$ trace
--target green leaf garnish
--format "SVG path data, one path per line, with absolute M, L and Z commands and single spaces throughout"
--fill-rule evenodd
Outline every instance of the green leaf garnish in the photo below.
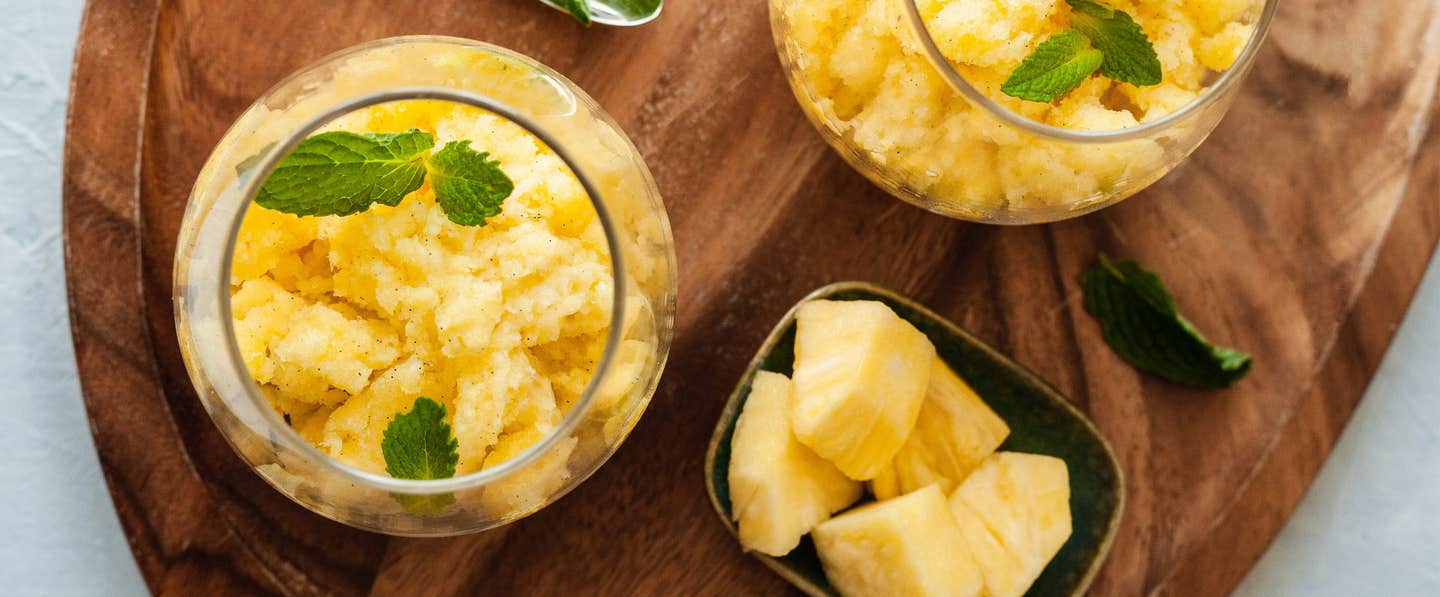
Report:
M 588 2 L 587 0 L 553 0 L 554 4 L 570 13 L 576 20 L 586 27 L 590 26 L 592 20 Z
M 499 213 L 503 202 L 514 189 L 513 181 L 500 169 L 498 162 L 490 158 L 488 152 L 477 152 L 469 148 L 470 140 L 450 141 L 430 158 L 429 164 L 437 201 L 450 220 L 457 224 L 470 226 L 485 225 L 487 219 Z
M 1139 86 L 1155 85 L 1161 82 L 1163 75 L 1157 53 L 1140 26 L 1127 13 L 1107 7 L 1093 0 L 1065 0 L 1073 9 L 1070 23 L 1072 28 L 1057 34 L 1042 42 L 1016 68 L 1001 87 L 1002 93 L 1029 101 L 1050 102 L 1080 85 L 1097 67 L 1101 74 L 1111 79 Z
M 381 448 L 386 464 L 386 472 L 395 478 L 425 480 L 440 479 L 453 477 L 458 459 L 458 441 L 452 436 L 450 425 L 445 422 L 446 409 L 443 405 L 426 397 L 419 397 L 415 401 L 411 410 L 396 416 L 383 432 Z
M 327 132 L 307 138 L 279 162 L 256 196 L 255 202 L 264 207 L 301 216 L 348 215 L 365 211 L 374 203 L 395 206 L 407 195 L 420 187 L 425 175 L 424 156 L 434 145 L 433 136 L 417 128 L 402 133 L 360 134 L 341 131 Z
M 1130 260 L 1112 261 L 1101 253 L 1098 263 L 1083 275 L 1084 307 L 1101 325 L 1105 340 L 1118 355 L 1137 368 L 1176 382 L 1210 388 L 1225 388 L 1245 376 L 1253 363 L 1251 357 L 1243 352 L 1210 344 L 1178 311 L 1172 297 L 1158 276 Z
M 1001 87 L 1002 93 L 1030 101 L 1048 102 L 1070 91 L 1085 81 L 1102 63 L 1102 53 L 1093 47 L 1086 36 L 1072 29 L 1054 35 L 1037 46 L 1010 75 Z
M 503 201 L 513 192 L 514 184 L 487 152 L 478 152 L 470 149 L 468 140 L 448 142 L 440 151 L 430 154 L 435 142 L 431 134 L 412 128 L 405 133 L 361 134 L 346 132 L 329 132 L 307 138 L 280 162 L 262 186 L 254 201 L 263 207 L 300 216 L 348 215 L 365 211 L 374 203 L 395 207 L 406 195 L 421 187 L 428 171 L 431 175 L 437 202 L 452 222 L 466 226 L 485 225 L 487 219 L 500 213 Z
M 1092 0 L 1065 0 L 1074 10 L 1071 19 L 1071 26 L 1086 35 L 1104 56 L 1099 69 L 1101 74 L 1112 79 L 1140 86 L 1156 85 L 1162 81 L 1161 65 L 1154 47 L 1139 25 L 1127 13 L 1107 7 Z

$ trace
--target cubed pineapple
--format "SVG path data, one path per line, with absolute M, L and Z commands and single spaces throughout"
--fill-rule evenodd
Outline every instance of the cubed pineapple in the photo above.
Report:
M 882 303 L 873 301 L 811 301 L 801 306 L 797 315 L 794 378 L 796 395 L 793 424 L 797 438 L 854 480 L 870 480 L 894 457 L 915 424 L 928 382 L 935 350 L 928 338 Z
M 1006 597 L 1023 595 L 1038 575 L 1032 575 L 1025 562 L 1005 548 L 997 537 L 986 525 L 981 516 L 962 501 L 952 497 L 949 504 L 966 546 L 975 561 L 984 581 L 983 597 Z
M 958 597 L 980 595 L 982 578 L 941 491 L 933 485 L 904 496 L 863 506 L 818 525 L 813 532 L 816 548 L 830 583 L 844 596 L 937 596 Z
M 756 374 L 742 412 L 739 416 L 731 443 L 731 458 L 728 474 L 733 517 L 737 522 L 740 541 L 746 548 L 775 556 L 785 555 L 797 546 L 802 536 L 833 513 L 855 502 L 861 494 L 861 486 L 797 441 L 792 434 L 790 422 L 793 385 L 784 375 L 762 371 Z
M 1023 595 L 1071 535 L 1071 520 L 1068 470 L 1063 460 L 1048 456 L 1007 452 L 999 452 L 989 457 L 964 481 L 950 498 L 952 512 L 985 578 L 986 596 L 1006 597 Z
M 944 493 L 950 493 L 1003 442 L 1010 432 L 1008 426 L 941 358 L 935 357 L 928 386 L 914 429 L 896 456 L 872 481 L 872 489 L 878 499 L 886 499 L 913 491 L 936 482 Z

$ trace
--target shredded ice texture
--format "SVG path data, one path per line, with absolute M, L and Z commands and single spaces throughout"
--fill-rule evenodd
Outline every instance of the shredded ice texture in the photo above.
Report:
M 377 205 L 363 213 L 340 217 L 299 217 L 258 207 L 249 209 L 238 236 L 232 275 L 232 314 L 243 359 L 262 390 L 305 438 L 335 458 L 362 469 L 382 472 L 385 466 L 380 447 L 384 427 L 422 395 L 442 402 L 452 416 L 459 449 L 458 475 L 501 463 L 543 438 L 581 396 L 601 357 L 610 323 L 614 288 L 605 234 L 583 187 L 555 153 L 518 125 L 479 109 L 436 101 L 407 101 L 378 106 L 349 115 L 329 127 L 360 132 L 391 132 L 417 127 L 435 134 L 438 144 L 463 139 L 494 156 L 517 187 L 486 226 L 460 226 L 450 221 L 439 207 L 428 182 L 395 207 Z
M 786 45 L 795 67 L 791 78 L 805 108 L 824 127 L 860 151 L 890 177 L 950 210 L 978 214 L 999 209 L 1075 204 L 1125 185 L 1141 186 L 1164 157 L 1162 147 L 1152 140 L 1085 146 L 1045 140 L 1022 133 L 974 107 L 953 90 L 925 58 L 905 16 L 902 0 L 773 0 L 785 24 Z M 1063 0 L 916 0 L 934 41 L 959 72 L 984 95 L 1031 119 L 1059 127 L 1085 131 L 1123 129 L 1166 116 L 1200 96 L 1214 72 L 1228 70 L 1250 38 L 1259 8 L 1257 0 L 1106 0 L 1105 5 L 1127 12 L 1140 24 L 1156 48 L 1164 75 L 1160 85 L 1139 87 L 1095 76 L 1054 103 L 1027 102 L 1002 94 L 999 86 L 1038 43 L 1068 28 L 1071 9 Z

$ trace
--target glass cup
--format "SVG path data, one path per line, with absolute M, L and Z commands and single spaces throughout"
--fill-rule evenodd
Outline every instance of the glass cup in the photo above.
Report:
M 358 528 L 398 535 L 435 536 L 475 532 L 516 520 L 554 501 L 592 474 L 622 443 L 652 398 L 671 343 L 676 295 L 675 255 L 668 220 L 656 186 L 638 151 L 611 118 L 575 84 L 533 60 L 500 47 L 458 38 L 418 36 L 385 39 L 347 49 L 306 66 L 268 91 L 242 115 L 218 143 L 194 185 L 180 231 L 174 266 L 174 303 L 177 335 L 194 387 L 213 420 L 240 456 L 277 490 L 318 514 Z M 360 470 L 327 455 L 299 435 L 271 406 L 241 359 L 231 312 L 231 263 L 239 227 L 259 187 L 280 160 L 302 140 L 339 116 L 370 106 L 410 99 L 443 100 L 480 108 L 523 127 L 560 156 L 587 192 L 609 245 L 613 299 L 604 351 L 584 392 L 549 434 L 505 462 L 473 473 L 442 480 L 408 480 Z
M 1234 63 L 1222 73 L 1212 73 L 1199 95 L 1161 117 L 1124 128 L 1085 130 L 1058 127 L 1035 120 L 990 97 L 951 64 L 933 38 L 922 10 L 933 14 L 941 4 L 933 0 L 769 0 L 774 42 L 798 102 L 826 141 L 855 169 L 893 196 L 939 214 L 970 221 L 999 224 L 1043 223 L 1076 217 L 1116 203 L 1144 189 L 1174 168 L 1208 136 L 1228 109 L 1269 27 L 1278 0 L 1267 0 L 1250 23 L 1252 30 Z M 870 28 L 851 38 L 855 30 L 837 31 L 836 18 L 846 18 Z M 863 87 L 883 81 L 895 83 L 875 91 Z M 997 80 L 983 86 L 998 94 Z M 867 62 L 876 63 L 881 71 L 863 69 Z M 1038 104 L 1021 110 L 1046 109 Z

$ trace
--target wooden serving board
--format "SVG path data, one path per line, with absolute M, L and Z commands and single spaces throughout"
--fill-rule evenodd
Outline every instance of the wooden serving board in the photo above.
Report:
M 159 593 L 264 592 L 295 594 L 782 594 L 791 589 L 741 551 L 709 511 L 702 475 L 703 451 L 724 400 L 759 342 L 795 299 L 826 282 L 870 280 L 918 298 L 1046 377 L 1092 416 L 1115 445 L 1127 471 L 1129 506 L 1111 557 L 1092 593 L 1222 595 L 1239 581 L 1292 511 L 1349 417 L 1405 311 L 1440 233 L 1440 132 L 1433 126 L 1440 66 L 1440 6 L 1427 0 L 1287 0 L 1239 100 L 1212 138 L 1182 167 L 1141 196 L 1098 214 L 1056 225 L 1006 228 L 966 224 L 923 212 L 882 194 L 831 152 L 795 105 L 772 46 L 765 1 L 671 0 L 659 21 L 637 29 L 581 28 L 530 0 L 301 1 L 91 0 L 86 10 L 76 58 L 65 154 L 64 212 L 71 319 L 81 380 L 99 456 L 123 526 L 146 582 Z M 329 52 L 379 37 L 415 33 L 448 34 L 495 42 L 535 57 L 577 81 L 616 117 L 643 151 L 669 207 L 681 269 L 677 341 L 658 394 L 627 444 L 593 478 L 549 509 L 499 531 L 445 540 L 398 539 L 357 531 L 310 514 L 269 488 L 234 455 L 201 408 L 179 358 L 172 321 L 170 280 L 174 239 L 190 186 L 210 149 L 233 119 L 277 79 Z M 1138 374 L 1108 350 L 1081 305 L 1078 277 L 1100 251 L 1137 259 L 1166 278 L 1186 314 L 1215 340 L 1255 354 L 1253 374 L 1228 392 L 1195 392 Z

